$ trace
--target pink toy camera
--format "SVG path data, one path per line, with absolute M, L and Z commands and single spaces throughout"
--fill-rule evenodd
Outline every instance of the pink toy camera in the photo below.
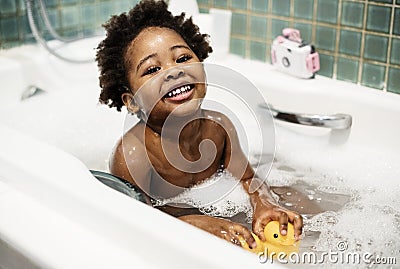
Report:
M 282 36 L 278 36 L 272 43 L 271 54 L 272 64 L 282 71 L 300 78 L 314 78 L 316 72 L 320 69 L 319 54 L 315 50 L 314 46 L 306 43 L 301 39 L 299 31 L 295 29 L 285 28 Z

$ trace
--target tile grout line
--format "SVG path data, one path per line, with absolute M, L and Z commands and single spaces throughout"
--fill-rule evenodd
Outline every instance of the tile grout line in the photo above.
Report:
M 393 2 L 391 12 L 391 16 L 389 30 L 388 46 L 386 64 L 385 76 L 384 81 L 385 85 L 383 89 L 385 92 L 388 90 L 388 86 L 389 80 L 388 82 L 389 76 L 390 67 L 391 59 L 392 42 L 393 38 L 392 38 L 394 27 L 395 7 L 395 0 L 393 0 Z
M 23 21 L 19 19 L 17 20 L 18 34 L 18 44 L 21 45 L 21 41 L 25 39 L 24 34 L 24 26 L 22 22 Z M 19 1 L 17 4 L 16 16 L 17 18 L 21 16 L 23 14 L 21 6 L 21 2 Z M 0 31 L 1 33 L 1 28 Z
M 272 46 L 272 42 L 273 38 L 271 34 L 272 32 L 272 0 L 270 0 L 268 1 L 267 22 L 267 28 L 266 47 L 266 57 L 265 61 L 269 60 L 270 63 L 271 61 L 271 57 L 270 55 Z M 268 39 L 271 40 L 271 44 L 268 46 L 269 41 L 268 40 Z
M 337 79 L 337 72 L 338 66 L 337 68 L 339 56 L 338 57 L 340 41 L 341 26 L 340 28 L 341 20 L 340 20 L 342 13 L 342 8 L 343 0 L 339 0 L 338 2 L 337 13 L 337 21 L 336 26 L 337 24 L 336 32 L 335 45 L 334 58 L 333 73 L 332 78 Z
M 294 8 L 294 0 L 290 0 L 290 16 L 291 20 L 289 26 L 289 27 L 294 28 L 295 19 Z
M 317 22 L 318 4 L 318 0 L 314 0 L 313 13 L 312 24 L 312 32 L 311 41 L 314 45 L 316 42 L 316 34 Z
M 251 30 L 251 14 L 250 9 L 251 11 L 252 0 L 248 0 L 247 2 L 246 17 L 246 30 L 245 49 L 245 57 L 246 59 L 250 59 L 250 48 Z
M 62 9 L 61 4 L 61 0 L 58 0 L 57 5 L 57 12 L 60 20 L 59 21 L 60 25 L 60 29 L 64 29 L 63 24 L 62 14 L 61 7 Z M 97 17 L 97 14 L 96 15 Z
M 228 9 L 231 11 L 231 29 L 229 29 L 230 33 L 228 47 L 228 52 L 231 53 L 231 48 L 232 50 L 231 46 L 232 32 L 232 23 L 233 7 L 232 0 L 228 0 L 227 3 Z
M 364 1 L 365 5 L 364 5 L 363 24 L 361 31 L 361 45 L 360 49 L 359 68 L 358 73 L 357 84 L 360 85 L 362 84 L 362 76 L 364 60 L 364 51 L 365 45 L 366 27 L 368 11 L 368 2 L 366 1 Z

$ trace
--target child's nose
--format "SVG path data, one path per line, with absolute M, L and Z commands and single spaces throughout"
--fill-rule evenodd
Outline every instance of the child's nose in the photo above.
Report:
M 164 79 L 167 81 L 172 79 L 176 79 L 183 76 L 185 73 L 183 69 L 181 68 L 171 68 L 165 71 Z

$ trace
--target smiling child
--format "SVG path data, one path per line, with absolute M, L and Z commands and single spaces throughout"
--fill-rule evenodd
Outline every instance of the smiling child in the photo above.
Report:
M 183 15 L 174 17 L 167 9 L 166 2 L 160 1 L 144 0 L 137 5 L 128 13 L 113 17 L 105 25 L 107 36 L 99 45 L 96 59 L 100 70 L 101 102 L 119 110 L 125 105 L 130 113 L 135 113 L 142 120 L 123 135 L 112 154 L 110 162 L 110 172 L 140 187 L 147 193 L 155 193 L 165 196 L 175 195 L 161 181 L 182 188 L 188 188 L 212 176 L 222 167 L 240 180 L 250 199 L 253 209 L 253 222 L 252 227 L 255 234 L 264 240 L 263 229 L 270 220 L 280 221 L 280 233 L 286 235 L 288 221 L 294 224 L 295 238 L 298 239 L 302 231 L 302 216 L 279 206 L 270 194 L 269 188 L 265 183 L 257 190 L 250 193 L 250 182 L 257 179 L 241 149 L 234 126 L 226 116 L 218 112 L 201 109 L 201 100 L 205 97 L 206 89 L 204 74 L 200 64 L 212 51 L 207 40 L 207 35 L 200 34 L 197 26 Z M 242 225 L 225 219 L 196 214 L 180 215 L 180 219 L 233 243 L 239 244 L 239 237 L 243 237 L 250 246 L 255 246 L 255 242 L 249 230 Z M 187 169 L 182 165 L 172 165 L 181 159 L 192 163 L 198 163 L 198 167 Z M 177 140 L 171 139 L 176 133 L 177 127 L 182 126 Z M 204 141 L 211 141 L 214 146 L 209 149 Z M 182 156 L 172 160 L 169 156 Z M 165 124 L 166 120 L 174 124 Z M 130 154 L 124 154 L 129 148 Z M 214 153 L 207 156 L 207 152 Z

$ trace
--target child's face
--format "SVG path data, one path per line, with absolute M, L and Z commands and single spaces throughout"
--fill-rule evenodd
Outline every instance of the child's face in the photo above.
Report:
M 204 71 L 198 58 L 179 34 L 168 28 L 150 27 L 143 30 L 132 42 L 127 51 L 125 58 L 128 71 L 128 79 L 131 89 L 135 95 L 135 99 L 140 107 L 146 114 L 150 114 L 153 118 L 164 119 L 171 113 L 177 116 L 185 116 L 193 113 L 199 109 L 201 100 L 205 96 Z

